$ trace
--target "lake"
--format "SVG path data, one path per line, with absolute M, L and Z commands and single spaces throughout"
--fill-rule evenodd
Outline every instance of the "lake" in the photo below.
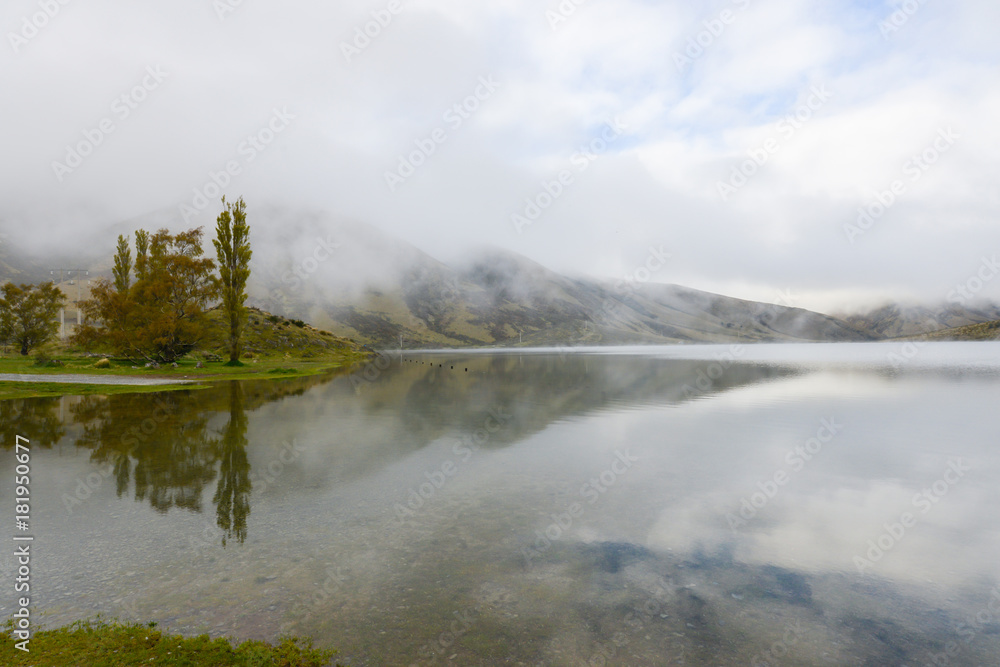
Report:
M 1000 647 L 1000 343 L 895 343 L 390 352 L 352 375 L 220 384 L 204 391 L 3 401 L 0 503 L 13 506 L 14 436 L 32 440 L 33 599 L 37 616 L 50 627 L 100 614 L 158 624 L 166 630 L 272 640 L 284 632 L 312 636 L 347 665 L 997 665 Z M 0 616 L 13 614 L 11 549 L 3 550 Z

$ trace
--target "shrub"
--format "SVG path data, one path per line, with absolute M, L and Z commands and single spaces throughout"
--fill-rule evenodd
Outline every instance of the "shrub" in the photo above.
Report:
M 41 351 L 36 354 L 35 359 L 34 366 L 39 367 L 57 367 L 64 366 L 62 362 L 56 359 L 51 358 L 46 352 Z
M 94 368 L 103 369 L 110 368 L 111 364 L 110 360 L 106 358 L 102 358 L 94 364 Z

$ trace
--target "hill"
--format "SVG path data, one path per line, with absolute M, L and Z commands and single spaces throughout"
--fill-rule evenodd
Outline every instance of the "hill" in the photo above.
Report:
M 917 337 L 921 340 L 936 341 L 991 341 L 1000 340 L 1000 320 L 987 322 L 939 330 Z
M 268 270 L 255 270 L 249 290 L 252 302 L 264 309 L 313 322 L 339 335 L 382 346 L 442 347 L 507 345 L 648 344 L 747 341 L 868 341 L 875 337 L 835 318 L 805 310 L 731 298 L 679 286 L 654 283 L 625 285 L 584 277 L 562 276 L 518 254 L 494 249 L 479 252 L 461 266 L 449 266 L 401 240 L 388 237 L 371 226 L 343 221 L 324 214 L 299 215 L 278 208 L 258 211 L 257 247 L 267 248 L 260 261 Z
M 292 320 L 250 307 L 243 339 L 244 356 L 250 358 L 294 357 L 306 359 L 363 352 L 361 344 L 355 341 L 339 337 L 299 320 Z M 220 307 L 208 312 L 211 325 L 210 336 L 196 353 L 226 358 L 226 341 L 227 321 Z
M 891 304 L 863 313 L 842 316 L 843 320 L 855 328 L 869 332 L 881 338 L 895 338 L 915 336 L 1000 320 L 1000 305 L 984 303 L 973 307 L 968 307 L 955 304 L 945 304 L 935 308 L 923 306 L 905 306 L 898 304 Z
M 755 342 L 863 341 L 923 335 L 930 332 L 1000 320 L 1000 307 L 990 303 L 975 307 L 890 305 L 867 312 L 831 316 L 802 309 L 738 299 L 680 286 L 655 282 L 625 284 L 582 276 L 564 276 L 515 253 L 490 248 L 471 255 L 459 264 L 448 265 L 400 238 L 392 237 L 367 224 L 343 220 L 326 213 L 262 206 L 251 210 L 251 238 L 254 249 L 248 301 L 263 312 L 280 314 L 282 321 L 307 321 L 339 338 L 382 347 L 475 347 L 502 345 L 546 346 Z M 58 260 L 33 258 L 4 241 L 0 246 L 0 279 L 35 281 L 49 279 L 48 266 Z M 128 232 L 137 228 L 182 227 L 163 211 L 111 225 L 94 238 L 111 239 L 111 232 Z M 276 343 L 270 336 L 302 342 L 288 326 L 278 328 L 264 315 L 269 327 L 255 349 L 295 347 L 294 343 Z M 107 241 L 107 252 L 90 262 L 91 278 L 110 273 L 112 240 Z

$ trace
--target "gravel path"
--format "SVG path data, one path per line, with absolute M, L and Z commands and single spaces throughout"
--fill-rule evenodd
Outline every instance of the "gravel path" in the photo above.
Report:
M 196 379 L 168 379 L 142 378 L 126 376 L 85 375 L 75 374 L 0 374 L 0 382 L 45 382 L 75 384 L 118 385 L 145 386 L 192 383 Z

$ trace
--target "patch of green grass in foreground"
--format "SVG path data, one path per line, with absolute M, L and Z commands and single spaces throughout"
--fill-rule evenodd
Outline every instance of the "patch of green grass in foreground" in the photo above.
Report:
M 312 641 L 286 636 L 275 644 L 259 641 L 247 641 L 235 646 L 224 638 L 212 640 L 206 635 L 190 638 L 162 633 L 155 629 L 155 623 L 143 624 L 97 621 L 83 621 L 58 629 L 37 631 L 29 642 L 27 653 L 16 648 L 11 619 L 0 629 L 0 664 L 11 667 L 119 667 L 150 664 L 172 667 L 327 667 L 336 651 L 312 648 Z

